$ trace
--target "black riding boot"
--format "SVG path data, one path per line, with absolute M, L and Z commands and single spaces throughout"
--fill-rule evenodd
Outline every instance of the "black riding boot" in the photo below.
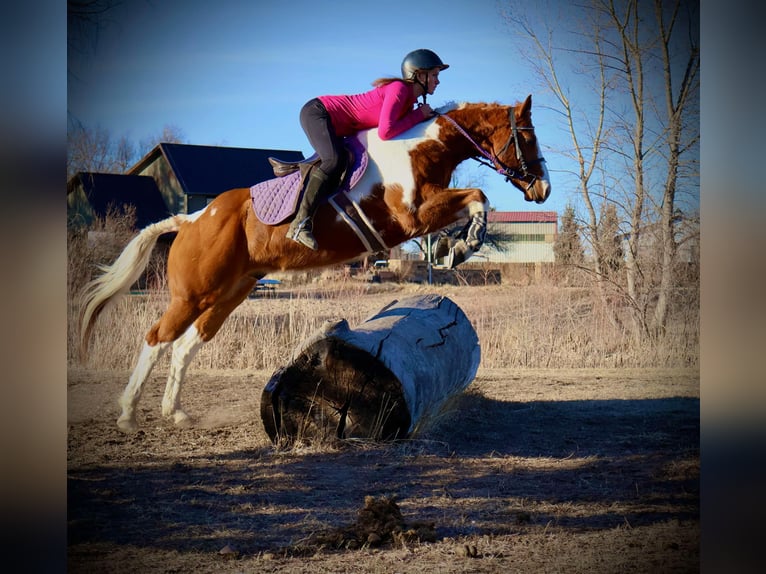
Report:
M 328 176 L 318 167 L 313 167 L 307 177 L 300 205 L 296 214 L 287 232 L 286 237 L 300 243 L 313 250 L 317 249 L 317 243 L 312 233 L 313 230 L 312 219 L 319 201 L 323 194 L 323 188 L 326 184 L 328 180 Z

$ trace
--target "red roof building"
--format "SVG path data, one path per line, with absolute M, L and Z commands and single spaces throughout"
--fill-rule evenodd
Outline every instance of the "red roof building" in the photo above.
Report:
M 555 211 L 515 211 L 509 212 L 491 211 L 488 215 L 488 223 L 550 223 L 557 224 L 558 216 Z
M 555 262 L 553 246 L 557 234 L 558 216 L 555 211 L 493 211 L 488 213 L 488 229 L 487 238 L 482 249 L 469 260 L 473 262 L 487 261 L 502 263 L 551 263 Z

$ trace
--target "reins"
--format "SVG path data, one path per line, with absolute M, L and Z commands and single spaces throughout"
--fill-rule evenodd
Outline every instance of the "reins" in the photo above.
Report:
M 444 117 L 464 136 L 489 163 L 479 158 L 473 158 L 481 164 L 492 168 L 498 173 L 506 177 L 506 181 L 510 181 L 511 178 L 522 179 L 522 180 L 532 175 L 532 179 L 528 186 L 531 186 L 535 183 L 537 176 L 529 172 L 519 142 L 518 132 L 522 130 L 533 130 L 535 127 L 518 127 L 516 124 L 513 108 L 509 109 L 509 116 L 511 128 L 511 134 L 502 149 L 499 155 L 494 154 L 487 151 L 478 144 L 451 116 L 437 112 L 433 112 L 437 116 Z M 512 140 L 515 145 L 516 156 L 521 172 L 504 164 L 498 157 L 504 154 L 510 145 Z M 545 160 L 542 156 L 531 161 L 532 164 L 544 162 Z

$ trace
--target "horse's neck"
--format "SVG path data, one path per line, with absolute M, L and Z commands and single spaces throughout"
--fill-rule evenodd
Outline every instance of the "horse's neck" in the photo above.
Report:
M 424 162 L 420 169 L 438 174 L 444 174 L 447 170 L 450 176 L 460 162 L 468 158 L 470 154 L 455 156 L 456 149 L 443 141 L 444 136 L 440 127 L 436 122 L 436 117 L 416 125 L 393 139 L 387 140 L 380 139 L 375 128 L 361 132 L 357 136 L 366 150 L 371 161 L 378 165 L 382 172 L 386 175 L 400 173 L 404 166 L 412 169 L 413 151 L 420 157 L 417 161 Z M 417 154 L 417 149 L 422 149 L 430 141 L 441 147 L 439 154 Z

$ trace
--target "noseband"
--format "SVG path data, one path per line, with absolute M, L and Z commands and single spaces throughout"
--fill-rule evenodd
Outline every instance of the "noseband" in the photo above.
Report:
M 509 111 L 509 117 L 511 128 L 511 134 L 502 149 L 500 154 L 496 155 L 485 150 L 480 146 L 474 140 L 454 119 L 447 115 L 435 112 L 436 115 L 443 117 L 449 121 L 462 135 L 468 139 L 481 154 L 485 158 L 492 163 L 488 163 L 478 158 L 474 158 L 481 164 L 492 168 L 498 173 L 505 176 L 507 182 L 513 178 L 523 180 L 531 176 L 531 181 L 527 184 L 527 189 L 531 188 L 537 180 L 537 176 L 529 172 L 528 168 L 519 143 L 519 136 L 518 132 L 522 130 L 533 130 L 535 127 L 517 127 L 514 114 L 513 107 Z M 516 158 L 519 165 L 520 171 L 504 164 L 498 157 L 504 154 L 513 140 L 515 146 Z M 542 156 L 528 162 L 533 165 L 546 161 Z

